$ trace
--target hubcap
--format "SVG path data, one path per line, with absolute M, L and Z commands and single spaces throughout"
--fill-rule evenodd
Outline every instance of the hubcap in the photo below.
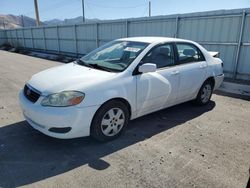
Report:
M 103 117 L 101 124 L 101 129 L 104 135 L 109 136 L 113 136 L 119 133 L 123 126 L 125 121 L 125 116 L 123 111 L 119 108 L 113 108 L 108 111 L 107 111 Z
M 208 85 L 205 85 L 203 89 L 202 88 L 201 100 L 204 104 L 205 103 L 209 100 L 211 95 L 212 89 L 210 84 L 206 84 Z

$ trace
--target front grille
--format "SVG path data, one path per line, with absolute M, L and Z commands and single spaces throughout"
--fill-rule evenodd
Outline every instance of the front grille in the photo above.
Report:
M 39 99 L 40 95 L 41 94 L 37 91 L 36 91 L 30 87 L 29 88 L 26 84 L 24 87 L 24 94 L 27 99 L 34 103 Z

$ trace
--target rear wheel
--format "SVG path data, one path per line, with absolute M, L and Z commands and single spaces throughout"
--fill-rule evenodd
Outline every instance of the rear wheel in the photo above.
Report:
M 102 106 L 100 108 L 96 113 L 93 119 L 91 127 L 91 136 L 100 141 L 108 141 L 117 138 L 122 132 L 127 125 L 128 124 L 129 116 L 129 112 L 127 107 L 123 102 L 113 100 L 115 101 L 110 101 L 106 103 Z
M 213 89 L 213 85 L 211 81 L 207 80 L 208 81 L 205 81 L 201 87 L 197 96 L 194 102 L 198 105 L 205 105 L 209 102 L 212 95 Z

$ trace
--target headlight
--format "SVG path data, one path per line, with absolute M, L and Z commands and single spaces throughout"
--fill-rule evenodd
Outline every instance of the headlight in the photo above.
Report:
M 63 91 L 63 92 L 52 94 L 47 96 L 42 100 L 41 105 L 44 106 L 64 107 L 76 105 L 80 103 L 84 98 L 85 94 L 81 92 L 75 91 Z

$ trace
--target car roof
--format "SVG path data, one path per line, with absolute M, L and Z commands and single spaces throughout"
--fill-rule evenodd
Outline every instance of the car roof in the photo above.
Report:
M 181 39 L 176 38 L 164 37 L 131 37 L 127 38 L 122 38 L 117 40 L 127 41 L 142 42 L 151 43 L 160 42 L 158 43 L 163 42 L 176 42 L 174 41 L 178 42 L 176 41 L 181 42 L 190 42 L 192 41 Z

